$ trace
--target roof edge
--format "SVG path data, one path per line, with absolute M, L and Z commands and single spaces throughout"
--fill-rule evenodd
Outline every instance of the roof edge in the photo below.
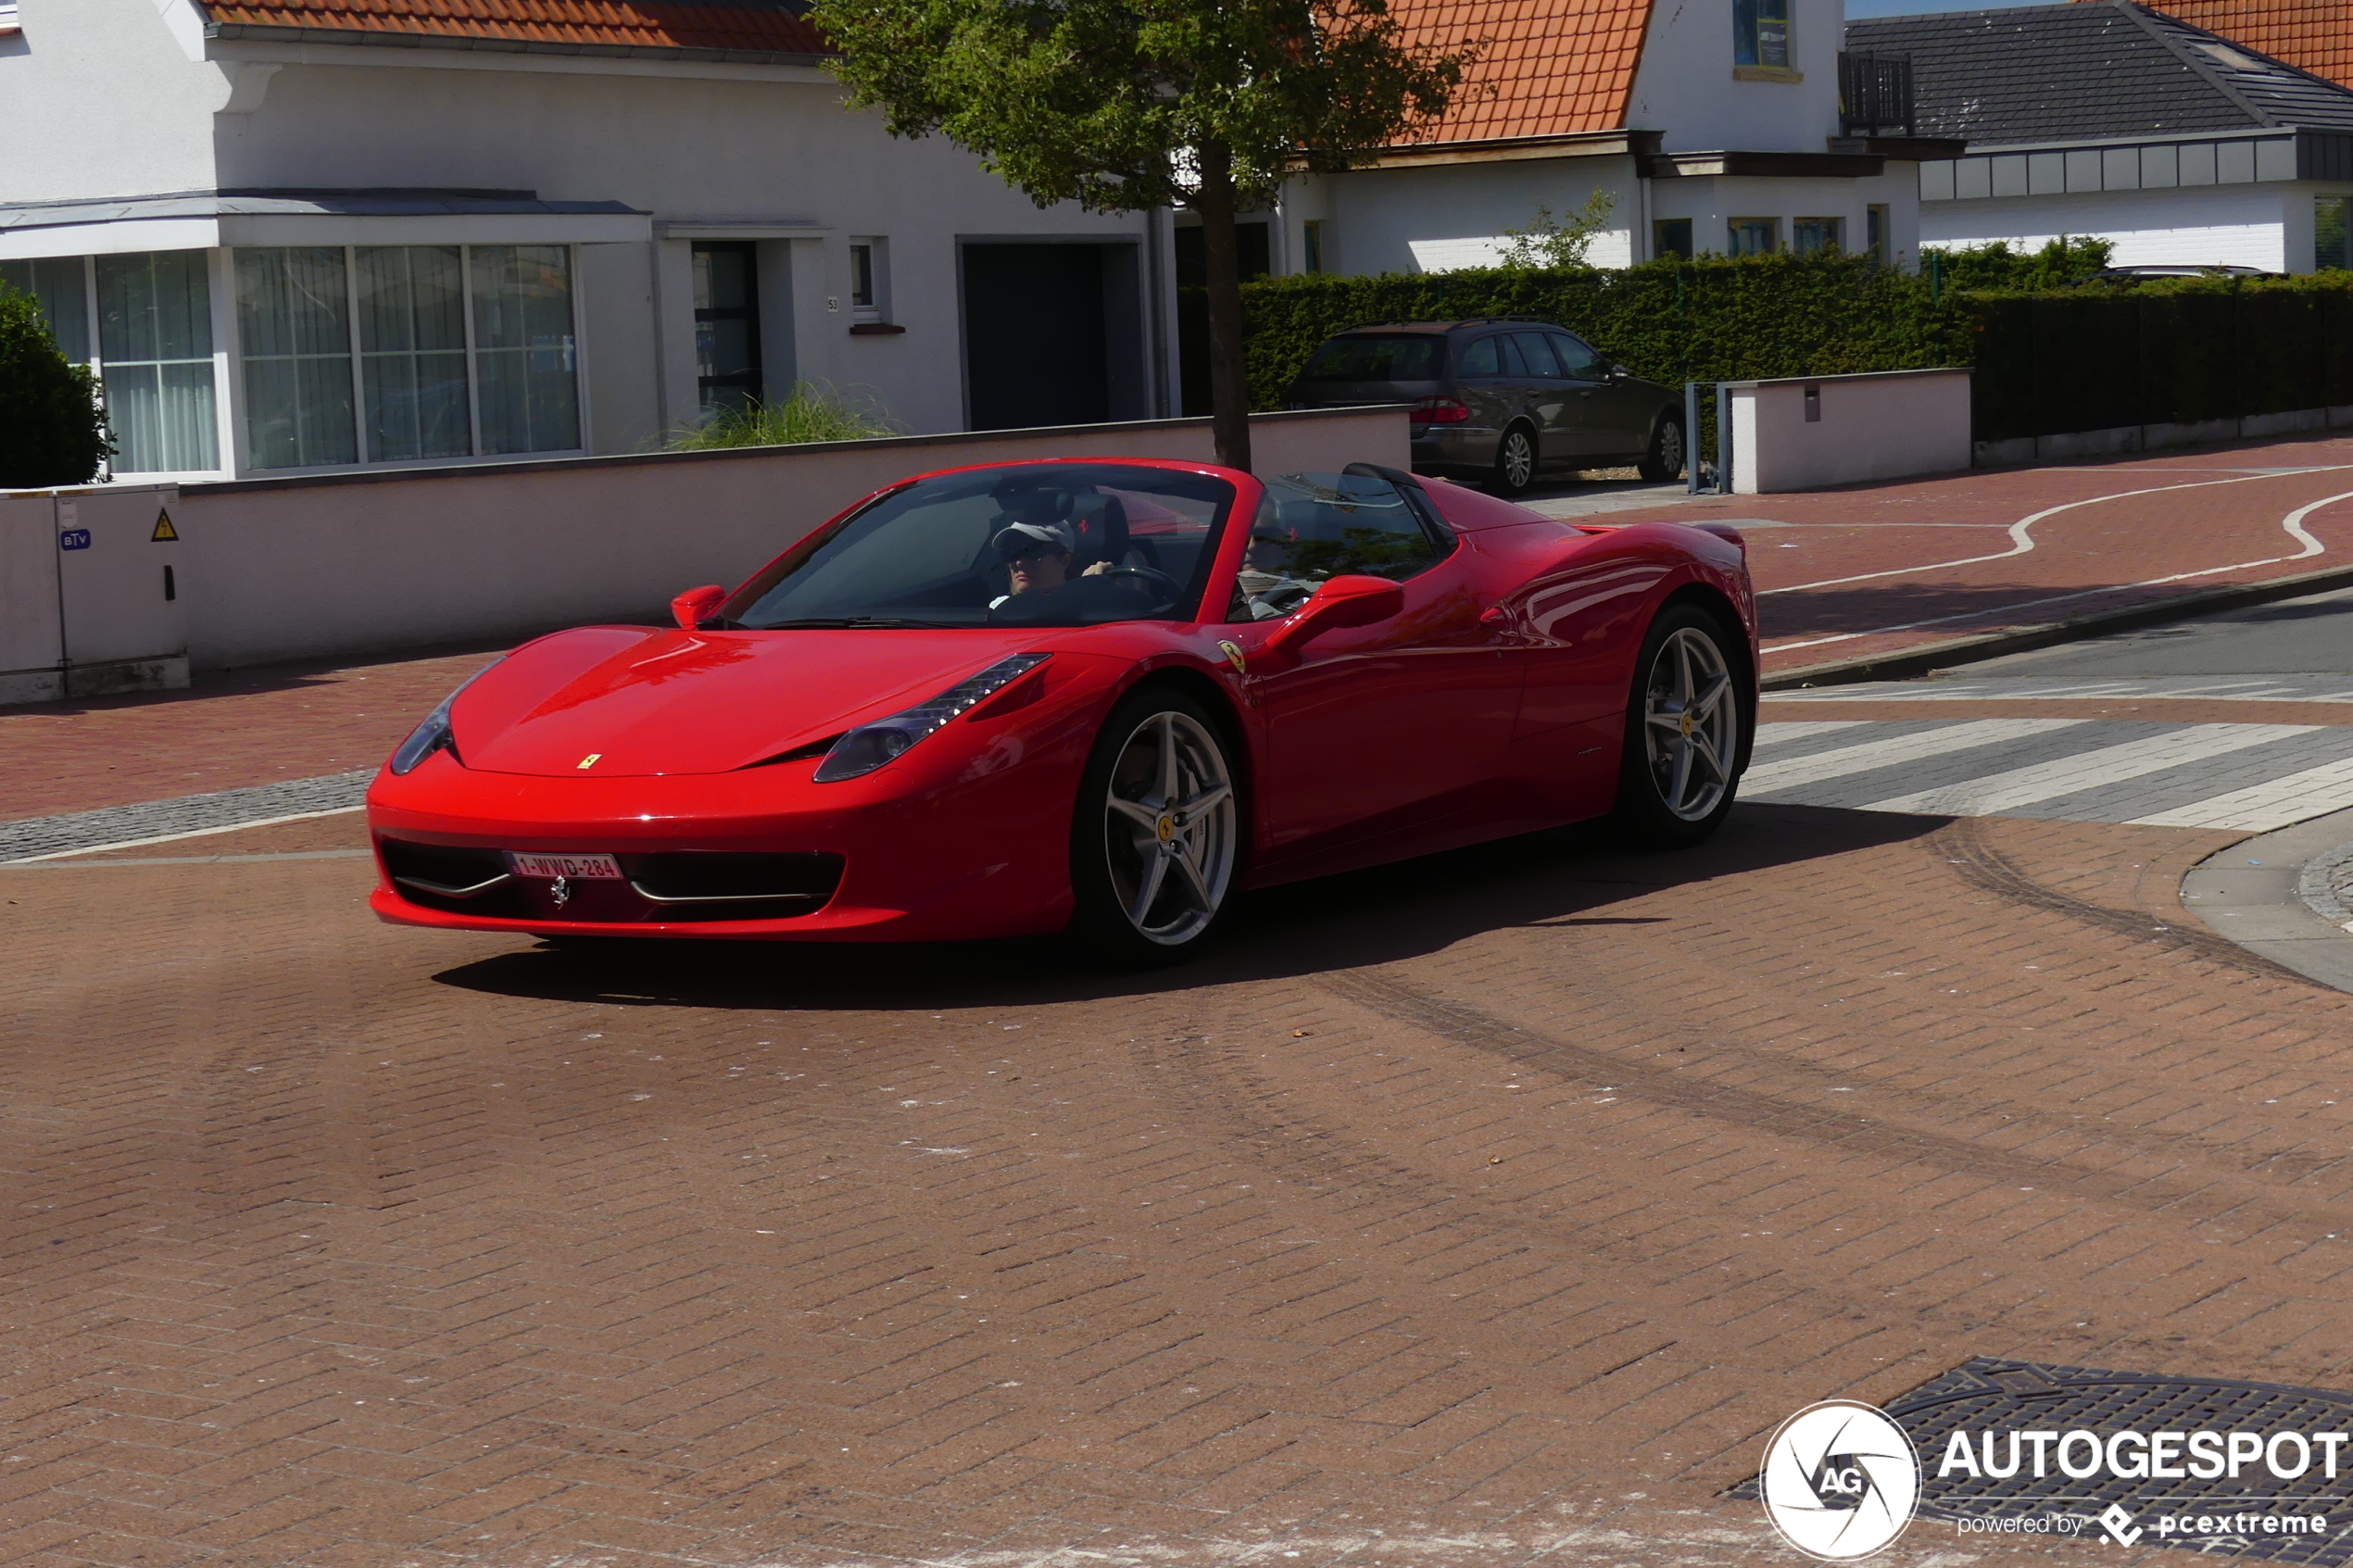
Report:
M 837 57 L 837 52 L 818 53 L 601 44 L 572 44 L 396 30 L 329 29 L 208 22 L 203 31 L 206 39 L 225 42 L 302 44 L 604 58 L 736 64 L 817 66 Z
M 1600 132 L 1558 133 L 1536 136 L 1430 141 L 1390 145 L 1352 166 L 1356 169 L 1422 167 L 1604 156 L 1649 156 L 1655 153 L 1665 132 L 1642 130 L 1612 130 Z

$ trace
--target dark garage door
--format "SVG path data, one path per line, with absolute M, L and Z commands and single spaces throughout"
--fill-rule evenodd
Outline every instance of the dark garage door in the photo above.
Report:
M 1105 246 L 1087 244 L 968 244 L 963 249 L 966 361 L 972 429 L 982 430 L 1101 421 L 1111 417 L 1111 385 L 1105 304 Z

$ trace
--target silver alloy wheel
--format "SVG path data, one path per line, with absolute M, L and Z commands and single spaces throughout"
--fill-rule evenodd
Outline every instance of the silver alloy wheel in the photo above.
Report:
M 1663 422 L 1657 443 L 1659 465 L 1666 478 L 1672 479 L 1680 473 L 1685 464 L 1684 433 L 1680 423 L 1671 420 Z
M 1675 631 L 1661 646 L 1645 681 L 1644 729 L 1649 770 L 1662 803 L 1671 814 L 1686 822 L 1702 822 L 1718 808 L 1729 786 L 1735 747 L 1738 704 L 1731 699 L 1731 680 L 1718 644 L 1696 628 L 1687 626 Z
M 1501 449 L 1501 469 L 1504 483 L 1515 490 L 1526 487 L 1532 478 L 1535 466 L 1535 455 L 1532 442 L 1525 431 L 1516 428 L 1505 433 Z
M 1237 857 L 1237 817 L 1233 791 L 1222 748 L 1205 726 L 1187 713 L 1165 709 L 1149 716 L 1125 742 L 1114 765 L 1105 807 L 1105 841 L 1114 895 L 1137 933 L 1151 943 L 1173 947 L 1189 941 L 1213 921 L 1228 889 Z

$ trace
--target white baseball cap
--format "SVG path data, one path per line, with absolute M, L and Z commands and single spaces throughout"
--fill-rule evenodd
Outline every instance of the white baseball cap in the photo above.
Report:
M 992 540 L 992 546 L 1000 557 L 1008 558 L 1017 553 L 1029 543 L 1041 543 L 1068 554 L 1075 549 L 1075 539 L 1067 526 L 1058 521 L 1016 521 L 999 532 Z

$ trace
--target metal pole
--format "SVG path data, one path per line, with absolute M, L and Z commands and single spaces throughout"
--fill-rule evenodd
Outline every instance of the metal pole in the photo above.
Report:
M 1733 445 L 1730 415 L 1730 389 L 1729 383 L 1718 383 L 1716 387 L 1718 466 L 1716 494 L 1728 495 L 1732 493 L 1733 470 Z
M 1685 431 L 1685 455 L 1687 470 L 1687 495 L 1698 495 L 1701 491 L 1701 464 L 1699 460 L 1698 383 L 1687 382 L 1684 388 Z

